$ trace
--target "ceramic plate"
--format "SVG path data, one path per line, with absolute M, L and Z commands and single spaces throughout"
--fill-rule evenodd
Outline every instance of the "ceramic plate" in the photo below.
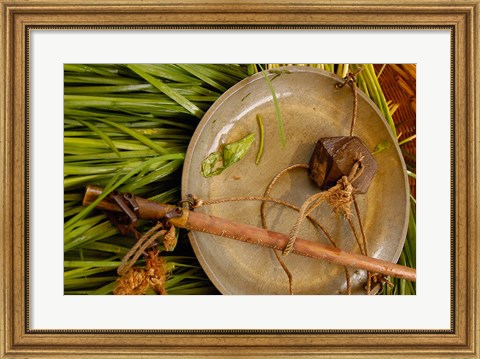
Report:
M 261 196 L 272 179 L 279 171 L 293 164 L 308 162 L 317 141 L 320 137 L 349 136 L 354 97 L 350 87 L 334 88 L 342 79 L 331 73 L 307 67 L 286 67 L 267 73 L 275 89 L 283 119 L 287 145 L 281 144 L 272 94 L 262 73 L 251 76 L 232 87 L 215 102 L 205 115 L 197 128 L 188 148 L 182 177 L 182 196 L 193 194 L 202 199 L 213 199 L 243 196 Z M 405 165 L 398 146 L 385 120 L 376 106 L 362 91 L 358 91 L 358 112 L 354 135 L 360 137 L 372 153 L 378 143 L 389 142 L 390 148 L 374 156 L 378 165 L 378 170 L 367 193 L 356 196 L 368 243 L 369 256 L 396 263 L 401 252 L 408 224 L 409 194 Z M 222 294 L 289 294 L 288 278 L 271 249 L 199 232 L 191 232 L 189 236 L 196 255 L 210 279 Z M 345 267 L 291 254 L 283 258 L 293 276 L 294 294 L 346 294 Z M 207 178 L 201 174 L 201 163 L 211 153 L 216 151 L 224 145 L 238 140 L 253 132 L 257 137 L 246 156 L 219 175 Z M 310 196 L 319 190 L 308 177 L 306 170 L 298 169 L 283 176 L 274 188 L 271 195 L 299 206 Z M 332 236 L 339 248 L 356 253 L 360 252 L 348 222 L 340 215 L 334 213 L 329 205 L 323 204 L 313 214 Z M 261 227 L 260 202 L 230 202 L 195 209 L 209 214 Z M 297 212 L 279 205 L 269 204 L 267 208 L 267 222 L 269 229 L 288 234 L 296 219 Z M 365 294 L 366 271 L 349 268 L 353 293 Z M 327 237 L 305 221 L 299 234 L 302 238 L 329 244 Z M 262 159 L 257 166 L 255 161 L 260 141 L 257 113 L 262 116 L 265 128 L 265 145 Z

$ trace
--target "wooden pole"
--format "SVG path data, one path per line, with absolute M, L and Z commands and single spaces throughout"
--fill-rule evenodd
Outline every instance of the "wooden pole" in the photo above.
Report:
M 213 216 L 170 205 L 161 204 L 138 197 L 134 197 L 139 209 L 135 212 L 139 218 L 158 220 L 167 216 L 172 224 L 177 227 L 211 234 L 271 248 L 282 251 L 288 243 L 289 237 L 284 234 Z M 299 255 L 325 260 L 331 263 L 363 269 L 375 273 L 416 281 L 416 270 L 411 268 L 355 253 L 346 252 L 334 247 L 300 238 L 296 238 L 292 252 Z M 83 201 L 83 205 L 89 205 L 102 193 L 103 189 L 96 187 L 88 186 Z M 98 204 L 97 208 L 118 212 L 124 211 L 118 205 L 107 197 Z

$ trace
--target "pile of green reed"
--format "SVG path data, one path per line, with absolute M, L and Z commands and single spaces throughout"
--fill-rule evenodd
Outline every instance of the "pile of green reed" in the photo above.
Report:
M 210 105 L 228 88 L 247 76 L 246 69 L 238 65 L 69 65 L 64 67 L 64 294 L 108 294 L 112 292 L 117 278 L 116 270 L 122 258 L 133 245 L 134 239 L 121 235 L 102 212 L 93 211 L 93 206 L 83 207 L 81 202 L 87 183 L 107 188 L 105 194 L 114 190 L 131 193 L 163 203 L 176 203 L 180 198 L 180 178 L 182 166 L 188 144 L 198 122 Z M 165 287 L 170 294 L 197 294 L 216 293 L 213 285 L 209 282 L 185 240 L 181 234 L 176 250 L 165 256 L 170 273 Z M 147 228 L 149 224 L 144 222 L 143 228 Z
M 117 278 L 116 271 L 121 259 L 135 242 L 132 238 L 121 235 L 103 214 L 80 204 L 87 183 L 106 187 L 105 195 L 114 190 L 130 192 L 162 203 L 176 203 L 180 197 L 180 175 L 186 148 L 199 120 L 212 103 L 227 89 L 245 77 L 265 69 L 273 69 L 287 64 L 233 65 L 103 65 L 64 65 L 65 94 L 64 103 L 64 163 L 65 211 L 64 246 L 65 250 L 64 275 L 65 294 L 110 294 Z M 165 256 L 170 273 L 165 287 L 169 294 L 213 294 L 217 292 L 200 267 L 185 238 L 181 235 L 176 250 Z M 364 70 L 357 76 L 358 86 L 377 104 L 396 135 L 395 125 L 392 118 L 393 108 L 386 100 L 372 64 L 307 64 L 311 66 L 333 72 L 342 77 L 362 66 Z M 399 260 L 400 264 L 415 267 L 415 200 L 412 196 L 408 231 L 404 249 Z M 394 288 L 384 286 L 382 294 L 415 294 L 415 283 L 393 278 Z M 141 259 L 136 265 L 144 264 Z

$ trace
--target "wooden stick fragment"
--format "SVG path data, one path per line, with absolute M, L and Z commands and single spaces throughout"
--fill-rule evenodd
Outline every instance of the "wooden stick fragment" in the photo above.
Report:
M 135 213 L 139 218 L 157 220 L 167 217 L 175 227 L 208 233 L 214 235 L 229 238 L 278 250 L 282 252 L 289 240 L 289 236 L 284 234 L 213 216 L 166 204 L 161 204 L 135 196 L 135 200 L 138 207 Z M 334 264 L 362 269 L 375 273 L 416 281 L 416 270 L 411 268 L 355 253 L 346 252 L 334 247 L 300 238 L 296 238 L 292 253 L 312 258 L 322 259 Z M 88 186 L 83 201 L 83 205 L 90 205 L 102 193 L 103 189 L 98 187 Z M 108 197 L 98 203 L 97 208 L 117 212 L 122 212 L 121 207 Z

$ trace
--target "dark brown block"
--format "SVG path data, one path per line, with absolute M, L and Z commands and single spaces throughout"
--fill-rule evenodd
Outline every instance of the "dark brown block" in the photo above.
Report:
M 322 138 L 318 141 L 310 159 L 309 170 L 309 176 L 321 189 L 325 190 L 335 185 L 342 176 L 348 176 L 356 160 L 363 158 L 360 165 L 364 167 L 361 174 L 352 184 L 357 193 L 366 193 L 377 170 L 377 163 L 362 141 L 357 137 L 334 137 Z

